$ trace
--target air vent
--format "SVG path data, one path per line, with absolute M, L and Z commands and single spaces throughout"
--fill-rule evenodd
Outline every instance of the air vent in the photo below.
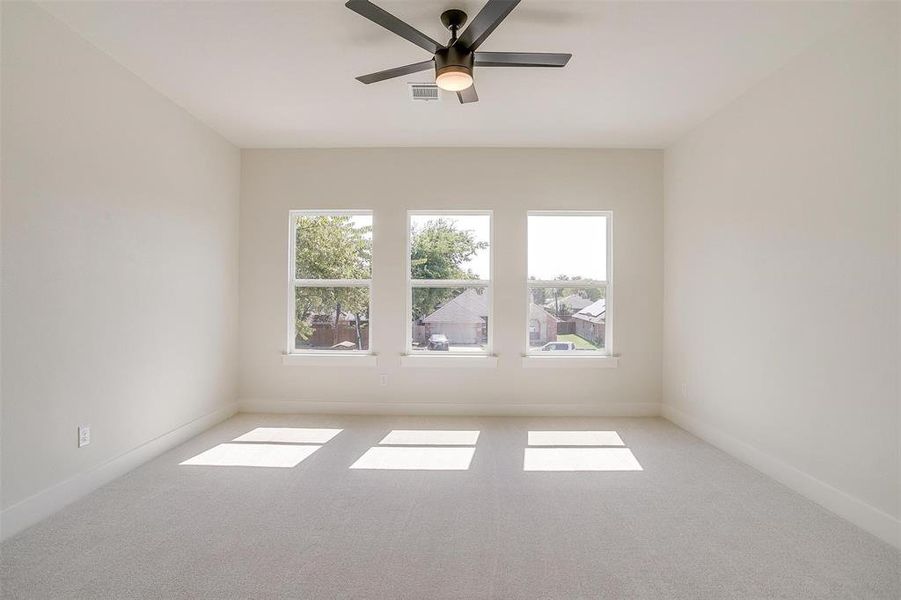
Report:
M 437 85 L 433 83 L 409 83 L 410 96 L 413 101 L 440 101 L 439 89 Z

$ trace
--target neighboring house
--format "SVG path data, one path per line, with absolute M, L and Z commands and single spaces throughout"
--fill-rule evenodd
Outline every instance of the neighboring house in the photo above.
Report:
M 529 343 L 533 346 L 543 345 L 547 342 L 556 340 L 558 333 L 558 329 L 562 322 L 549 311 L 531 301 L 529 309 Z
M 592 301 L 576 294 L 571 294 L 562 298 L 558 298 L 556 301 L 552 298 L 545 302 L 545 308 L 552 310 L 559 308 L 562 312 L 565 308 L 565 312 L 574 313 L 587 307 L 592 304 Z
M 486 293 L 480 293 L 474 289 L 468 289 L 440 306 L 433 312 L 421 319 L 414 330 L 417 334 L 415 341 L 421 344 L 425 344 L 432 334 L 445 334 L 452 345 L 478 345 L 487 341 L 488 306 L 488 298 Z
M 487 339 L 488 313 L 488 298 L 486 293 L 478 293 L 475 289 L 467 289 L 459 295 L 443 304 L 433 312 L 414 323 L 414 341 L 424 345 L 432 334 L 445 334 L 452 345 L 476 345 L 485 343 Z M 558 319 L 546 310 L 531 302 L 529 327 L 530 343 L 537 344 L 556 339 Z
M 573 317 L 575 324 L 575 333 L 581 337 L 595 344 L 600 347 L 604 347 L 606 312 L 606 299 L 601 299 L 578 311 Z

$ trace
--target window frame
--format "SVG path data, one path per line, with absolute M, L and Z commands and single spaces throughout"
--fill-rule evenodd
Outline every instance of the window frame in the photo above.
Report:
M 416 209 L 407 211 L 406 223 L 405 262 L 405 357 L 433 360 L 444 358 L 458 359 L 464 357 L 479 359 L 494 356 L 493 338 L 495 325 L 494 320 L 494 211 L 489 209 L 429 210 Z M 489 268 L 488 279 L 468 280 L 412 279 L 412 238 L 411 234 L 412 216 L 489 216 Z M 457 352 L 451 351 L 431 354 L 427 353 L 414 352 L 412 342 L 413 327 L 412 310 L 413 287 L 451 288 L 456 287 L 470 287 L 486 289 L 488 296 L 488 317 L 485 350 L 477 352 Z
M 525 349 L 524 358 L 529 359 L 535 358 L 546 359 L 587 358 L 603 359 L 613 357 L 613 210 L 528 210 L 526 218 L 526 239 L 525 256 L 526 270 L 525 338 Z M 606 280 L 577 280 L 573 281 L 543 280 L 529 280 L 529 220 L 530 216 L 575 216 L 606 217 Z M 556 288 L 563 287 L 580 289 L 597 288 L 605 288 L 605 328 L 604 332 L 605 344 L 603 350 L 573 350 L 544 353 L 531 349 L 529 329 L 531 323 L 530 308 L 532 301 L 532 288 Z
M 366 279 L 298 279 L 296 265 L 296 218 L 302 216 L 368 216 L 373 219 L 372 244 L 372 256 L 375 257 L 375 241 L 374 210 L 367 209 L 291 209 L 288 215 L 288 260 L 287 309 L 286 356 L 319 357 L 362 357 L 375 355 L 372 331 L 373 315 L 372 286 L 374 266 L 374 259 L 370 265 L 370 277 Z M 369 337 L 368 350 L 345 350 L 299 349 L 295 347 L 296 325 L 296 291 L 297 287 L 358 287 L 367 289 L 369 297 L 369 318 L 368 323 Z

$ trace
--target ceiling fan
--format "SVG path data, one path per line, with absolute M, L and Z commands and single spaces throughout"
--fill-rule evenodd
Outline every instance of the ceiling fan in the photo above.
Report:
M 520 0 L 489 0 L 468 27 L 458 37 L 458 31 L 466 23 L 467 15 L 464 11 L 453 9 L 444 11 L 441 15 L 442 24 L 451 31 L 451 38 L 445 46 L 441 44 L 367 0 L 347 0 L 346 7 L 433 54 L 433 58 L 428 60 L 356 77 L 361 83 L 368 84 L 434 68 L 436 73 L 436 83 L 441 89 L 456 92 L 460 103 L 478 102 L 478 97 L 473 82 L 473 67 L 564 67 L 573 55 L 566 53 L 494 52 L 480 52 L 476 50 L 518 4 Z

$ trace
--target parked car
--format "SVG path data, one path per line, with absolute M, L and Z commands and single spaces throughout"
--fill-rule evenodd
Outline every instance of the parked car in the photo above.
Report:
M 576 345 L 572 342 L 549 342 L 540 348 L 540 351 L 569 351 L 576 350 Z
M 428 350 L 433 351 L 449 351 L 449 342 L 445 334 L 432 334 L 429 339 L 428 344 Z

